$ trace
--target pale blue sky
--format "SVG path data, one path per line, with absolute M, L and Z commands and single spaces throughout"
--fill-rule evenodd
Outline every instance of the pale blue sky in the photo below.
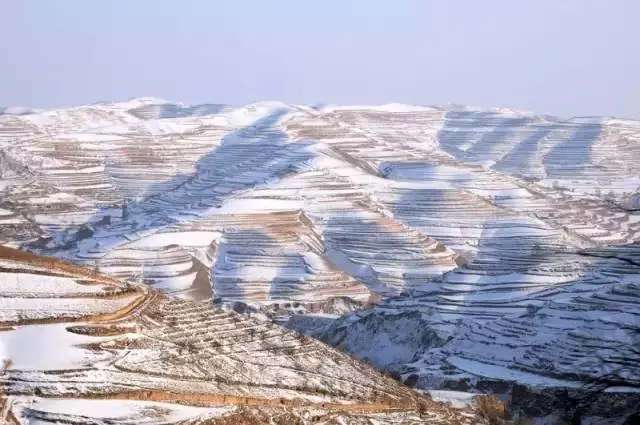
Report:
M 190 103 L 208 102 L 237 104 L 272 99 L 298 103 L 375 103 L 398 102 L 421 104 L 463 103 L 484 106 L 504 106 L 562 115 L 611 115 L 640 118 L 640 1 L 632 0 L 290 0 L 3 0 L 0 4 L 0 105 L 51 107 L 143 96 L 155 96 Z

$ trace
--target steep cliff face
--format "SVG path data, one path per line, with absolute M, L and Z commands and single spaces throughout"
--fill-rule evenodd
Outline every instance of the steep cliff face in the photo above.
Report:
M 319 335 L 320 339 L 335 347 L 354 354 L 377 367 L 396 372 L 400 371 L 404 365 L 418 360 L 421 354 L 442 346 L 445 342 L 434 329 L 430 329 L 428 320 L 424 320 L 419 312 L 404 313 L 383 315 L 373 313 L 339 322 Z

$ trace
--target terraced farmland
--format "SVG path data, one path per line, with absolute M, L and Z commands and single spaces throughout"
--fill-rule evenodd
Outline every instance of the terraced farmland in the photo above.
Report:
M 212 308 L 208 303 L 314 335 L 398 375 L 404 381 L 421 388 L 458 388 L 505 393 L 520 385 L 543 392 L 579 388 L 605 376 L 618 400 L 636 400 L 639 381 L 637 286 L 640 282 L 640 122 L 603 117 L 558 118 L 505 109 L 484 110 L 462 106 L 418 107 L 403 105 L 310 107 L 269 101 L 233 108 L 220 105 L 182 105 L 151 98 L 0 117 L 0 243 L 66 259 L 101 274 L 145 282 L 179 300 L 199 301 L 203 310 Z M 68 317 L 82 314 L 75 298 L 55 300 Z M 30 313 L 16 302 L 4 314 L 16 318 Z M 210 380 L 212 372 L 205 368 L 179 372 Z M 139 363 L 165 370 L 164 360 L 141 359 Z M 127 299 L 124 295 L 109 299 L 111 309 Z
M 329 423 L 332 418 L 366 422 L 370 416 L 385 423 L 420 423 L 426 420 L 445 424 L 450 418 L 466 424 L 485 423 L 481 416 L 470 409 L 456 410 L 412 391 L 355 359 L 310 338 L 268 322 L 253 320 L 232 312 L 212 308 L 210 302 L 172 300 L 142 285 L 123 282 L 49 258 L 40 257 L 7 248 L 0 248 L 0 314 L 0 357 L 3 363 L 0 378 L 0 420 L 9 424 L 52 423 L 85 423 L 114 424 L 137 423 L 216 423 L 254 417 L 263 419 L 255 423 L 274 423 L 280 417 L 297 418 L 305 423 Z

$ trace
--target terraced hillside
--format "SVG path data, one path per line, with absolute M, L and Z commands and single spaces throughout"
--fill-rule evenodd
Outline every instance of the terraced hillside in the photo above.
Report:
M 0 422 L 12 424 L 80 423 L 111 424 L 149 423 L 211 424 L 240 423 L 334 423 L 344 421 L 351 423 L 424 423 L 486 423 L 480 414 L 471 409 L 454 409 L 418 394 L 343 353 L 295 332 L 285 330 L 269 322 L 256 321 L 232 312 L 215 309 L 207 302 L 172 300 L 143 285 L 124 282 L 55 260 L 0 247 L 0 359 L 2 363 L 0 378 Z
M 61 258 L 119 278 L 141 280 L 179 299 L 204 300 L 318 336 L 422 388 L 449 387 L 511 392 L 515 385 L 552 391 L 587 386 L 604 376 L 621 400 L 635 400 L 640 374 L 638 291 L 640 276 L 640 122 L 602 117 L 558 118 L 505 109 L 483 110 L 461 106 L 419 107 L 402 105 L 309 107 L 268 101 L 234 108 L 220 105 L 186 106 L 148 97 L 124 102 L 0 116 L 0 242 Z

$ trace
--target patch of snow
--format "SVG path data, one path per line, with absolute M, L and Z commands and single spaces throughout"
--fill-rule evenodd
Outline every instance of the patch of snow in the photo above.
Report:
M 103 292 L 102 285 L 79 285 L 73 278 L 54 276 L 40 275 L 25 273 L 16 273 L 0 272 L 0 296 L 7 296 L 14 295 L 19 296 L 40 295 L 38 296 L 49 295 L 80 294 L 95 294 Z
M 0 355 L 12 361 L 10 370 L 55 370 L 81 368 L 111 356 L 104 351 L 99 355 L 95 352 L 78 347 L 77 345 L 105 341 L 109 338 L 80 335 L 71 333 L 66 330 L 67 324 L 50 324 L 48 325 L 39 325 L 23 326 L 7 331 L 0 331 Z
M 29 401 L 19 401 L 20 405 L 25 412 L 31 410 L 59 415 L 115 421 L 125 421 L 129 423 L 148 424 L 146 425 L 157 424 L 175 423 L 197 419 L 211 418 L 229 413 L 235 410 L 235 406 L 207 407 L 199 407 L 168 403 L 126 400 L 101 400 L 79 399 L 48 399 L 36 398 Z M 34 423 L 30 420 L 29 424 Z

